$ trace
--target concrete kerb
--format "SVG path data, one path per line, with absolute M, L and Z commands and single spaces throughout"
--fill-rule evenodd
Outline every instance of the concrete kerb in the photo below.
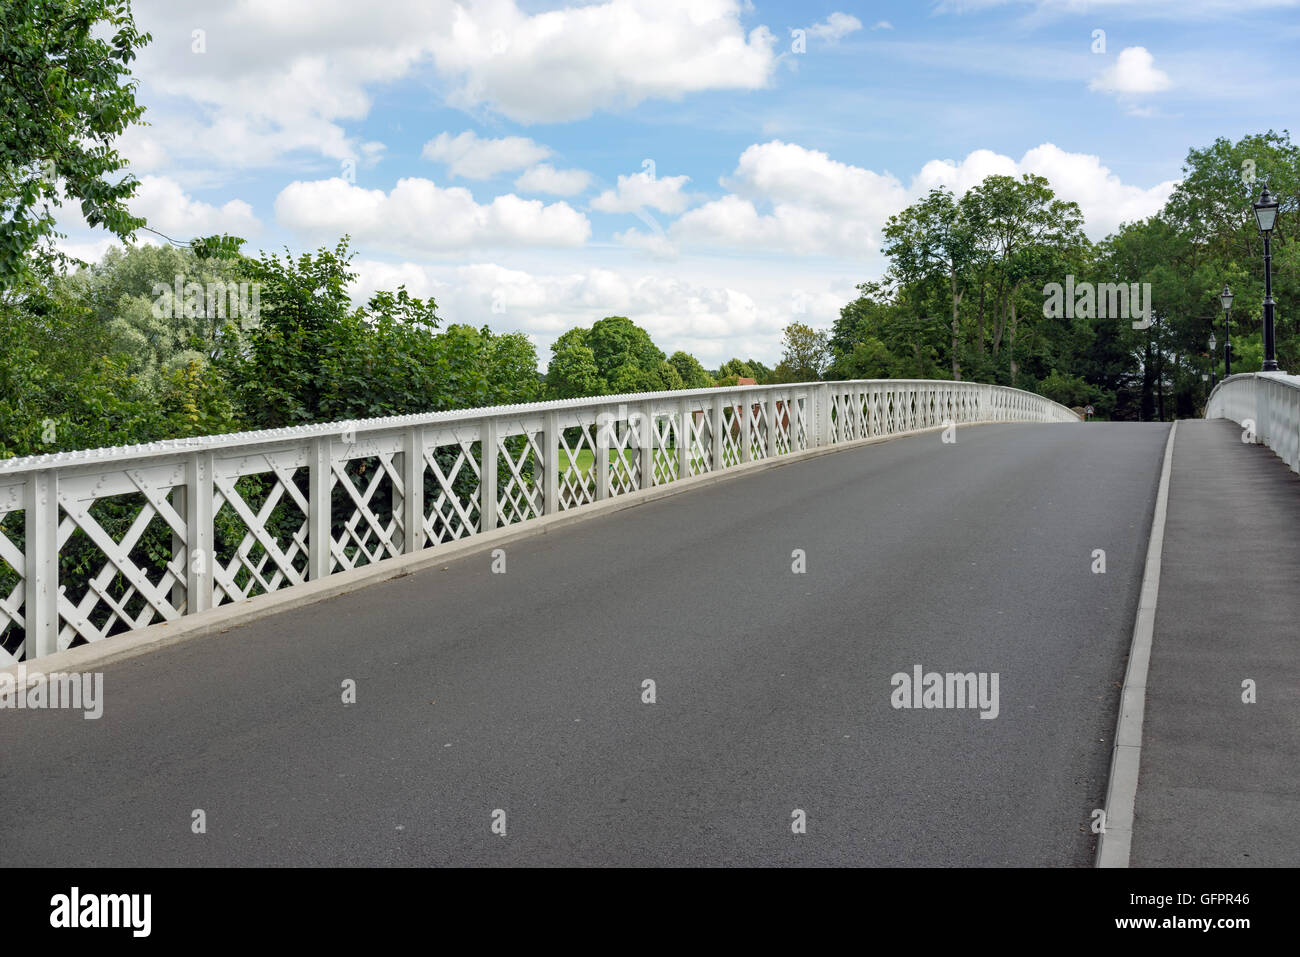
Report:
M 1135 806 L 1140 766 L 1146 687 L 1156 614 L 1169 488 L 1177 422 L 1171 427 L 1165 448 L 1139 602 L 1121 699 L 1103 818 L 1103 829 L 1098 841 L 1095 866 L 1099 868 L 1127 868 L 1130 863 Z
M 747 463 L 623 495 L 475 535 L 330 576 L 286 589 L 204 611 L 172 622 L 163 622 L 96 642 L 0 668 L 0 674 L 26 675 L 28 685 L 51 672 L 78 672 L 139 656 L 185 641 L 221 633 L 244 624 L 358 590 L 369 585 L 402 577 L 587 520 L 769 469 L 901 438 L 941 432 L 947 427 L 942 425 L 809 449 Z M 957 428 L 1010 423 L 999 422 L 958 423 Z

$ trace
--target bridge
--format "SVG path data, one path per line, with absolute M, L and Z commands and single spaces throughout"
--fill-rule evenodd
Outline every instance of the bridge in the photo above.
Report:
M 1229 377 L 1214 390 L 1205 422 L 1082 424 L 1073 412 L 1032 393 L 975 383 L 890 380 L 801 384 L 615 396 L 332 424 L 0 462 L 0 792 L 11 811 L 0 825 L 0 863 L 86 865 L 327 864 L 1295 864 L 1299 799 L 1295 585 L 1300 569 L 1300 377 L 1264 374 Z

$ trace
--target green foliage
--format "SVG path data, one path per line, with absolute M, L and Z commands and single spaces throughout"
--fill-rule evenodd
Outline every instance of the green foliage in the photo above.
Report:
M 1082 407 L 1099 402 L 1102 395 L 1102 390 L 1084 380 L 1082 376 L 1064 375 L 1053 369 L 1049 375 L 1038 383 L 1037 393 L 1070 408 Z
M 710 388 L 714 386 L 714 380 L 695 357 L 683 351 L 677 351 L 670 356 L 667 361 L 676 371 L 682 382 L 682 388 L 689 389 Z
M 698 361 L 684 353 L 676 353 L 671 360 L 655 345 L 646 331 L 625 317 L 613 316 L 596 321 L 590 329 L 574 328 L 561 335 L 551 346 L 552 356 L 546 375 L 546 391 L 552 398 L 559 398 L 674 390 L 712 386 L 711 378 L 705 385 L 687 385 L 688 381 L 701 381 L 708 378 Z
M 69 284 L 48 272 L 37 281 L 24 283 L 0 300 L 0 416 L 0 457 L 41 454 L 71 449 L 103 447 L 151 440 L 168 434 L 162 410 L 146 400 L 137 379 L 129 372 L 130 358 L 116 351 L 110 334 L 93 311 Z
M 54 212 L 65 197 L 79 201 L 82 214 L 91 227 L 102 226 L 124 239 L 145 223 L 129 213 L 126 204 L 139 183 L 130 174 L 111 180 L 127 164 L 114 148 L 117 136 L 143 116 L 143 108 L 135 103 L 136 82 L 130 79 L 129 64 L 151 37 L 136 30 L 128 0 L 6 0 L 0 7 L 0 224 L 0 290 L 34 278 L 30 253 L 39 243 L 47 245 L 56 236 Z
M 1266 176 L 1282 207 L 1273 241 L 1273 287 L 1278 306 L 1278 360 L 1283 369 L 1300 365 L 1300 152 L 1286 133 L 1268 132 L 1189 151 L 1182 181 L 1158 216 L 1125 225 L 1098 244 L 1084 239 L 1079 207 L 1059 200 L 1041 177 L 989 177 L 959 200 L 939 189 L 891 219 L 885 230 L 889 270 L 880 282 L 861 284 L 858 298 L 844 306 L 828 337 L 832 360 L 827 377 L 953 377 L 1052 390 L 1055 395 L 1091 402 L 1101 415 L 1131 419 L 1198 414 L 1211 361 L 1207 343 L 1212 327 L 1220 341 L 1214 366 L 1222 372 L 1224 334 L 1217 294 L 1227 282 L 1237 295 L 1231 322 L 1235 372 L 1260 369 L 1260 304 L 1263 298 L 1263 250 L 1250 207 Z M 1132 329 L 1136 315 L 1047 316 L 1043 310 L 1046 285 L 1064 284 L 1068 275 L 1080 283 L 1151 284 L 1152 325 L 1147 329 Z
M 578 341 L 576 337 L 560 348 L 559 340 L 552 346 L 553 356 L 548 366 L 546 379 L 548 393 L 555 398 L 572 398 L 606 394 L 610 391 L 596 364 L 595 356 L 591 349 Z
M 77 297 L 90 305 L 98 322 L 106 328 L 112 349 L 126 358 L 128 371 L 140 379 L 142 389 L 152 395 L 160 395 L 170 378 L 192 365 L 206 367 L 223 341 L 226 347 L 242 347 L 244 332 L 255 324 L 260 293 L 248 277 L 242 257 L 228 258 L 205 257 L 188 247 L 132 246 L 123 250 L 113 246 L 99 263 L 83 268 L 66 281 Z
M 783 329 L 783 357 L 777 371 L 776 382 L 807 382 L 820 380 L 829 363 L 830 358 L 828 335 L 825 331 L 815 330 L 803 323 L 792 322 Z
M 247 268 L 261 288 L 260 322 L 248 332 L 246 347 L 224 349 L 220 363 L 243 408 L 245 421 L 253 428 L 271 428 L 316 422 L 339 421 L 535 400 L 540 392 L 534 347 L 523 334 L 495 335 L 488 329 L 455 324 L 440 334 L 435 300 L 412 297 L 405 288 L 375 293 L 364 307 L 352 308 L 347 290 L 354 279 L 346 237 L 335 246 L 293 257 L 264 254 Z

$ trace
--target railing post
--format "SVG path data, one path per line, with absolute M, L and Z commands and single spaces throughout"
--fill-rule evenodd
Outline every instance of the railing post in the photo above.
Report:
M 173 528 L 171 532 L 171 548 L 172 562 L 177 572 L 170 591 L 170 605 L 179 611 L 186 604 L 187 570 L 190 554 L 184 534 Z M 171 492 L 170 503 L 174 511 L 183 521 L 187 521 L 186 495 L 187 487 L 183 484 L 174 487 Z M 187 607 L 184 613 L 191 613 L 191 609 Z
M 498 524 L 497 499 L 497 472 L 499 459 L 497 438 L 498 426 L 497 419 L 485 416 L 480 423 L 480 455 L 481 463 L 480 486 L 480 531 L 485 532 L 495 529 Z
M 1255 418 L 1256 422 L 1255 435 L 1255 443 L 1267 445 L 1267 421 L 1269 400 L 1267 394 L 1267 380 L 1257 376 L 1255 382 Z
M 193 614 L 210 609 L 215 599 L 215 569 L 216 565 L 214 515 L 213 511 L 215 462 L 211 452 L 195 452 L 188 456 L 185 465 L 185 495 L 186 547 L 185 552 L 186 614 Z
M 816 446 L 823 446 L 831 444 L 832 430 L 832 404 L 831 385 L 826 382 L 817 387 L 817 435 Z
M 715 393 L 712 397 L 712 407 L 710 411 L 712 418 L 711 439 L 712 471 L 720 471 L 724 468 L 726 439 L 723 431 L 726 426 L 724 411 L 724 393 Z
M 315 581 L 329 576 L 331 567 L 332 479 L 331 475 L 333 435 L 324 435 L 312 439 L 309 472 L 309 578 Z
M 690 466 L 694 432 L 693 423 L 693 412 L 690 406 L 690 400 L 683 399 L 678 402 L 678 419 L 676 433 L 677 469 L 677 480 L 682 480 L 690 477 Z
M 638 489 L 649 489 L 655 485 L 654 464 L 654 455 L 657 433 L 653 416 L 653 409 L 650 403 L 642 403 L 637 407 L 638 417 L 638 426 L 634 433 L 637 438 L 638 446 L 639 478 Z
M 597 427 L 596 432 L 597 437 L 595 454 L 596 458 L 596 500 L 604 500 L 610 496 L 610 486 L 609 447 L 614 435 L 615 418 L 613 414 L 604 411 L 597 414 L 596 423 Z
M 740 436 L 741 448 L 740 461 L 744 463 L 752 460 L 752 439 L 751 434 L 752 422 L 752 403 L 751 394 L 743 390 L 740 395 L 742 400 L 741 413 L 741 432 Z
M 404 529 L 402 547 L 404 552 L 411 553 L 422 550 L 425 546 L 426 536 L 424 525 L 424 481 L 425 461 L 423 453 L 423 427 L 414 426 L 407 429 L 404 439 L 403 462 L 402 473 L 405 487 L 402 499 L 402 509 Z
M 559 512 L 559 441 L 558 412 L 550 411 L 545 414 L 543 434 L 543 460 L 541 464 L 541 480 L 543 491 L 543 514 L 550 515 Z M 577 467 L 570 463 L 571 468 Z
M 780 428 L 780 421 L 776 416 L 780 414 L 776 410 L 780 403 L 776 400 L 776 393 L 767 393 L 767 458 L 776 459 L 776 430 Z
M 58 608 L 59 584 L 58 541 L 58 476 L 56 470 L 50 469 L 29 473 L 25 485 L 26 500 L 24 504 L 25 533 L 24 586 L 25 658 L 29 660 L 57 652 L 59 612 Z

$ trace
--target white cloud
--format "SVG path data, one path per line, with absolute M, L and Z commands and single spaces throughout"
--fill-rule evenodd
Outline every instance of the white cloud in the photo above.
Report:
M 1161 208 L 1176 184 L 1171 180 L 1146 188 L 1125 184 L 1094 155 L 1067 152 L 1049 142 L 1026 152 L 1020 161 L 988 150 L 975 150 L 959 162 L 938 159 L 926 163 L 907 185 L 888 172 L 880 173 L 831 159 L 827 154 L 780 140 L 747 147 L 732 175 L 721 181 L 731 192 L 687 211 L 657 236 L 634 228 L 615 237 L 627 245 L 643 249 L 658 257 L 669 257 L 686 247 L 708 247 L 871 262 L 879 256 L 881 230 L 889 217 L 937 186 L 962 194 L 994 174 L 1018 177 L 1027 172 L 1046 177 L 1060 198 L 1078 203 L 1085 216 L 1085 229 L 1092 238 L 1101 238 L 1124 222 L 1147 217 Z
M 487 0 L 456 7 L 450 18 L 432 34 L 431 46 L 438 71 L 451 82 L 450 103 L 468 109 L 485 107 L 522 123 L 572 121 L 599 111 L 628 108 L 650 99 L 679 99 L 686 94 L 708 90 L 750 90 L 766 87 L 775 66 L 775 36 L 763 25 L 746 33 L 741 24 L 741 5 L 733 0 L 610 0 L 527 15 L 511 0 Z
M 423 158 L 446 164 L 450 177 L 460 176 L 469 179 L 487 179 L 503 172 L 521 170 L 551 156 L 551 150 L 525 137 L 511 136 L 494 139 L 482 139 L 472 131 L 465 131 L 454 137 L 445 132 L 425 144 L 421 154 Z
M 733 193 L 688 211 L 668 229 L 674 240 L 711 245 L 737 245 L 785 251 L 800 255 L 822 254 L 851 259 L 867 257 L 877 244 L 876 233 L 886 217 L 906 204 L 906 190 L 895 177 L 832 160 L 824 153 L 777 140 L 745 149 L 732 176 L 722 181 Z
M 776 64 L 775 37 L 762 25 L 746 33 L 741 22 L 743 6 L 735 0 L 609 0 L 526 14 L 514 0 L 389 0 L 360 7 L 352 0 L 278 0 L 274 3 L 210 0 L 199 8 L 172 0 L 136 0 L 135 22 L 154 37 L 134 65 L 152 128 L 126 136 L 122 144 L 140 172 L 161 169 L 163 159 L 208 171 L 271 166 L 293 154 L 359 164 L 365 148 L 345 127 L 370 115 L 372 88 L 399 81 L 430 65 L 443 80 L 446 102 L 473 111 L 488 109 L 525 123 L 575 120 L 601 110 L 623 109 L 651 99 L 675 99 L 704 90 L 755 90 L 767 86 Z
M 1123 95 L 1151 94 L 1169 89 L 1172 85 L 1168 75 L 1154 66 L 1154 58 L 1143 46 L 1124 48 L 1118 56 L 1115 63 L 1103 71 L 1090 82 L 1089 86 L 1091 90 Z
M 295 152 L 356 163 L 366 158 L 363 145 L 346 133 L 342 124 L 367 117 L 371 104 L 368 87 L 402 78 L 427 56 L 427 35 L 450 14 L 447 0 L 399 0 L 368 6 L 361 17 L 351 0 L 285 0 L 275 3 L 249 3 L 242 0 L 211 0 L 198 9 L 170 0 L 138 0 L 133 6 L 137 24 L 155 38 L 141 52 L 132 72 L 142 80 L 141 100 L 150 104 L 151 129 L 130 139 L 130 156 L 148 165 L 160 149 L 175 160 L 221 168 L 268 166 Z
M 934 0 L 935 13 L 965 13 L 1012 5 L 1028 6 L 1037 14 L 1071 14 L 1102 12 L 1121 14 L 1135 18 L 1166 18 L 1170 17 L 1207 19 L 1225 16 L 1235 16 L 1250 10 L 1282 9 L 1300 6 L 1300 0 Z
M 56 240 L 54 244 L 59 251 L 73 258 L 89 263 L 98 263 L 109 249 L 114 246 L 122 247 L 122 242 L 114 237 L 106 237 L 101 239 L 82 242 L 78 242 L 67 240 Z M 144 234 L 139 245 L 153 245 L 154 243 L 145 238 L 149 234 Z
M 681 191 L 690 178 L 684 175 L 658 178 L 650 170 L 634 174 L 618 176 L 616 189 L 604 191 L 591 201 L 592 208 L 606 213 L 627 213 L 648 207 L 670 214 L 681 213 L 689 204 L 690 198 Z
M 835 42 L 847 35 L 862 29 L 862 23 L 857 17 L 840 12 L 832 12 L 826 20 L 808 27 L 806 31 L 808 36 L 830 42 Z
M 584 245 L 592 232 L 587 218 L 562 201 L 548 205 L 507 193 L 480 205 L 464 187 L 441 188 L 426 178 L 402 178 L 390 192 L 363 189 L 336 177 L 326 180 L 293 182 L 283 189 L 274 202 L 278 223 L 306 238 L 319 239 L 349 234 L 359 243 L 392 250 L 434 253 L 503 246 L 574 247 Z
M 1045 177 L 1061 199 L 1078 203 L 1083 211 L 1086 232 L 1096 240 L 1113 231 L 1123 222 L 1146 218 L 1161 209 L 1177 183 L 1173 179 L 1145 189 L 1124 183 L 1095 155 L 1067 152 L 1050 143 L 1045 143 L 1026 152 L 1018 162 L 987 150 L 976 150 L 959 163 L 948 161 L 930 161 L 913 182 L 913 195 L 920 195 L 937 186 L 943 186 L 961 194 L 979 183 L 985 176 L 995 174 L 1017 176 L 1027 173 Z
M 133 214 L 146 218 L 150 226 L 178 240 L 188 240 L 195 237 L 223 232 L 245 237 L 256 235 L 262 228 L 249 203 L 236 199 L 231 200 L 219 207 L 195 199 L 188 194 L 172 179 L 162 176 L 147 175 L 142 177 L 136 194 L 128 203 Z
M 582 192 L 590 185 L 591 173 L 581 169 L 571 169 L 559 170 L 548 164 L 543 163 L 529 169 L 515 180 L 515 186 L 519 191 L 529 193 L 543 193 L 561 196 L 573 196 Z
M 924 165 L 913 181 L 914 192 L 923 195 L 934 188 L 944 187 L 960 196 L 979 184 L 988 176 L 999 175 L 1018 177 L 1021 171 L 1017 163 L 1010 157 L 985 149 L 971 151 L 960 163 L 949 160 L 931 160 Z
M 416 296 L 434 296 L 444 321 L 488 325 L 499 332 L 522 331 L 534 338 L 542 365 L 549 359 L 549 344 L 570 327 L 587 325 L 607 315 L 625 315 L 649 331 L 656 344 L 668 354 L 682 348 L 713 368 L 732 356 L 753 357 L 774 364 L 781 354 L 781 329 L 795 318 L 821 328 L 829 325 L 852 293 L 852 283 L 801 278 L 800 282 L 785 274 L 768 283 L 724 279 L 701 281 L 672 274 L 620 269 L 590 268 L 569 272 L 530 271 L 488 262 L 449 267 L 359 261 L 356 265 L 360 278 L 353 294 L 358 299 L 402 283 Z M 494 301 L 505 309 L 493 312 Z
M 641 250 L 654 259 L 664 261 L 675 261 L 681 253 L 678 244 L 668 237 L 660 224 L 647 214 L 643 213 L 639 216 L 651 231 L 646 232 L 633 228 L 614 234 L 614 240 L 628 247 Z
M 885 30 L 894 30 L 893 24 L 886 20 L 880 20 L 871 27 L 872 31 Z

